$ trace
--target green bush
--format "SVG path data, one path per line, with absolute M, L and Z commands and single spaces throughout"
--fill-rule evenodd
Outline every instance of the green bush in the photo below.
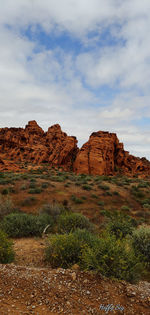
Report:
M 96 199 L 100 198 L 95 194 L 91 194 L 91 197 Z
M 106 191 L 106 193 L 105 191 L 103 195 L 106 196 L 112 196 L 112 192 L 108 191 Z
M 100 206 L 104 206 L 105 202 L 104 204 L 104 201 L 98 201 L 97 205 L 98 204 Z
M 49 184 L 48 182 L 43 182 L 41 186 L 43 189 L 48 188 Z
M 52 217 L 49 217 L 51 216 L 45 214 L 37 216 L 29 214 L 21 213 L 12 213 L 7 216 L 6 215 L 1 223 L 1 228 L 7 233 L 9 237 L 21 237 L 36 236 L 40 236 L 47 225 L 50 225 L 52 231 L 53 223 Z
M 82 200 L 87 200 L 87 197 L 85 196 L 81 196 Z
M 130 243 L 125 240 L 120 241 L 113 236 L 108 235 L 104 238 L 100 238 L 92 247 L 85 247 L 82 251 L 81 264 L 83 269 L 90 270 L 95 270 L 100 273 L 107 277 L 116 278 L 127 281 L 132 282 L 137 281 L 140 277 L 141 274 L 145 267 L 140 263 L 139 259 L 134 253 L 134 251 Z
M 145 203 L 144 205 L 143 203 L 143 208 L 146 209 L 150 209 L 150 204 Z
M 39 213 L 42 214 L 47 214 L 53 217 L 53 219 L 55 219 L 61 214 L 64 212 L 65 212 L 65 208 L 62 204 L 56 203 L 45 203 L 47 204 L 43 204 L 41 208 L 39 209 Z
M 29 197 L 31 196 L 27 197 L 21 202 L 22 207 L 23 206 L 27 206 L 34 205 L 32 204 L 36 201 L 36 197 L 33 196 Z
M 93 247 L 93 245 L 99 241 L 99 239 L 97 235 L 92 233 L 85 229 L 76 229 L 73 233 L 73 234 L 75 237 L 76 238 L 81 241 L 82 241 L 82 245 L 83 243 L 82 247 L 86 245 L 90 246 L 88 247 Z
M 0 219 L 1 219 L 6 215 L 7 215 L 12 212 L 14 211 L 14 206 L 11 199 L 9 198 L 8 198 L 4 200 L 0 195 Z
M 72 266 L 72 265 L 76 263 L 80 264 L 80 259 L 82 251 L 85 246 L 89 246 L 89 247 L 96 243 L 97 239 L 98 238 L 94 235 L 93 235 L 86 230 L 82 230 L 78 229 L 73 233 L 60 235 L 59 234 L 53 235 L 50 236 L 47 242 L 46 251 L 45 249 L 46 256 L 46 260 L 50 263 L 53 268 L 61 267 L 64 268 L 68 268 Z
M 26 190 L 27 189 L 27 185 L 26 184 L 22 184 L 20 188 L 22 190 Z
M 149 182 L 144 181 L 138 184 L 138 188 L 145 188 L 149 187 L 150 183 L 149 185 Z
M 130 209 L 127 205 L 123 205 L 122 207 L 121 205 L 121 210 L 126 211 L 130 211 Z
M 136 221 L 129 216 L 119 213 L 112 216 L 111 215 L 110 220 L 108 224 L 107 225 L 107 231 L 111 234 L 112 234 L 117 238 L 123 238 L 127 236 L 125 235 L 132 234 L 133 230 L 136 225 Z
M 29 190 L 29 194 L 40 194 L 42 191 L 42 189 L 37 187 L 38 188 L 32 188 Z
M 81 187 L 85 190 L 90 191 L 92 188 L 90 185 L 86 184 L 85 184 Z
M 2 195 L 6 195 L 9 194 L 9 189 L 7 188 L 3 188 L 5 189 L 2 189 L 1 193 Z
M 78 263 L 81 251 L 81 242 L 75 238 L 73 234 L 69 234 L 59 235 L 55 234 L 57 235 L 52 235 L 49 239 L 47 243 L 47 246 L 45 251 L 46 255 L 46 260 L 50 263 L 53 268 L 61 267 L 64 268 L 68 268 L 72 265 L 76 263 Z
M 42 214 L 37 216 L 36 217 L 36 222 L 34 235 L 38 235 L 41 236 L 45 228 L 49 225 L 49 226 L 46 232 L 49 233 L 51 233 L 53 230 L 54 223 L 53 219 L 50 215 L 46 214 Z
M 13 245 L 11 241 L 9 241 L 6 234 L 1 230 L 0 231 L 0 263 L 5 263 L 3 264 L 10 263 L 14 260 L 14 253 L 12 245 Z
M 75 204 L 82 204 L 83 202 L 83 200 L 79 198 L 74 195 L 73 196 L 72 194 L 71 199 Z
M 113 191 L 113 194 L 117 196 L 119 196 L 121 194 L 117 191 Z
M 61 233 L 69 233 L 74 231 L 78 228 L 82 229 L 86 229 L 90 231 L 94 230 L 93 229 L 93 227 L 92 223 L 90 223 L 89 219 L 82 215 L 83 214 L 77 213 L 71 213 L 71 214 L 64 215 L 66 214 L 60 215 L 60 217 L 58 219 L 58 232 Z
M 137 254 L 139 253 L 143 255 L 146 261 L 150 263 L 150 228 L 147 226 L 142 226 L 138 229 L 134 230 L 134 232 L 132 234 L 132 242 L 134 249 Z
M 107 185 L 100 184 L 99 183 L 98 188 L 102 189 L 106 191 L 110 189 L 111 188 Z

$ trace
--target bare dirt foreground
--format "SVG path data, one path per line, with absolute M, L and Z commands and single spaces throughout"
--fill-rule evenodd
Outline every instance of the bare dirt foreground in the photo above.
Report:
M 16 253 L 16 259 L 15 264 L 0 265 L 0 315 L 8 315 L 34 314 L 36 315 L 73 314 L 77 315 L 82 314 L 124 314 L 145 315 L 150 314 L 150 283 L 146 282 L 141 282 L 137 285 L 128 284 L 124 281 L 120 282 L 109 280 L 99 275 L 98 276 L 88 272 L 82 272 L 75 268 L 71 270 L 58 269 L 54 270 L 44 265 L 43 255 L 44 241 L 40 239 L 21 239 L 15 241 L 14 245 Z M 114 310 L 109 308 L 111 303 Z
M 109 281 L 99 276 L 95 276 L 88 273 L 71 270 L 65 270 L 61 269 L 55 270 L 49 270 L 45 268 L 33 268 L 12 265 L 0 265 L 0 314 L 37 314 L 89 314 L 137 314 L 142 315 L 149 314 L 150 308 L 150 284 L 146 282 L 140 282 L 139 285 L 128 285 L 124 282 Z M 100 310 L 101 303 L 105 308 L 108 304 L 119 305 L 119 308 L 124 307 L 124 310 L 110 311 Z

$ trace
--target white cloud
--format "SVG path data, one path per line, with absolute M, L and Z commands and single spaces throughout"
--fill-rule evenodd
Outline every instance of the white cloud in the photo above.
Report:
M 116 0 L 42 0 L 5 0 L 1 6 L 0 17 L 0 114 L 1 118 L 0 123 L 1 127 L 8 126 L 24 126 L 28 120 L 35 119 L 46 130 L 50 125 L 58 122 L 68 134 L 76 135 L 80 140 L 80 144 L 87 140 L 91 132 L 99 130 L 106 130 L 117 133 L 121 141 L 125 142 L 125 148 L 138 155 L 147 155 L 150 159 L 149 140 L 149 130 L 135 123 L 143 117 L 150 117 L 150 108 L 149 104 L 150 94 L 150 44 L 149 40 L 150 18 L 150 0 L 128 0 L 124 1 Z M 58 47 L 54 49 L 39 46 L 36 40 L 32 41 L 23 35 L 22 31 L 30 27 L 34 33 L 38 25 L 48 34 L 55 36 L 65 31 L 79 39 L 84 52 L 78 52 L 78 55 L 63 51 L 63 47 Z M 117 90 L 107 106 L 105 97 L 99 97 L 97 91 L 105 85 Z M 102 33 L 109 29 L 110 40 L 102 39 Z M 110 42 L 116 40 L 116 44 Z

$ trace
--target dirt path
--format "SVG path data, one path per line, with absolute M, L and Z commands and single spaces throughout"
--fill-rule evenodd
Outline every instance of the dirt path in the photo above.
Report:
M 44 256 L 45 241 L 43 239 L 39 238 L 23 238 L 19 239 L 13 240 L 14 244 L 14 249 L 16 254 L 15 259 L 15 263 L 16 265 L 34 267 L 45 267 Z

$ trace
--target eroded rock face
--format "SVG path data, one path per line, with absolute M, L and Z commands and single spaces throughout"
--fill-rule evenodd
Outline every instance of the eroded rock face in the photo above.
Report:
M 137 158 L 131 155 L 126 151 L 125 151 L 122 143 L 120 143 L 115 133 L 103 132 L 104 131 L 93 132 L 90 137 L 88 142 L 84 144 L 78 153 L 74 165 L 74 171 L 78 174 L 82 173 L 94 175 L 115 175 L 118 171 L 124 174 L 129 175 L 133 175 L 138 173 L 141 174 L 150 174 L 150 162 L 144 159 Z
M 114 171 L 115 149 L 115 144 L 117 140 L 117 138 L 115 134 L 111 134 L 107 132 L 97 131 L 99 132 L 94 132 L 90 137 L 88 142 L 83 145 L 77 156 L 76 160 L 74 164 L 74 171 L 77 173 L 84 173 L 88 174 L 101 175 L 106 174 L 113 175 Z
M 89 141 L 84 144 L 80 150 L 78 150 L 76 137 L 70 136 L 63 132 L 58 124 L 49 127 L 47 132 L 44 132 L 33 119 L 23 128 L 0 128 L 0 170 L 15 170 L 22 167 L 21 165 L 25 162 L 34 164 L 38 166 L 42 163 L 47 163 L 51 166 L 60 167 L 67 171 L 73 170 L 76 174 L 84 173 L 82 174 L 101 175 L 115 175 L 118 171 L 123 174 L 130 175 L 139 174 L 143 176 L 150 175 L 150 162 L 144 158 L 137 158 L 125 151 L 122 143 L 120 143 L 115 133 L 111 133 L 102 131 L 95 132 L 91 134 Z
M 35 121 L 31 121 L 26 125 L 25 129 L 21 128 L 0 128 L 0 156 L 4 164 L 6 160 L 12 160 L 16 162 L 31 162 L 34 164 L 48 163 L 51 165 L 65 167 L 63 168 L 70 171 L 73 167 L 73 163 L 75 158 L 78 151 L 77 145 L 77 141 L 75 137 L 67 136 L 67 134 L 62 131 L 59 125 L 55 125 L 49 128 L 47 132 L 44 132 L 38 125 Z

